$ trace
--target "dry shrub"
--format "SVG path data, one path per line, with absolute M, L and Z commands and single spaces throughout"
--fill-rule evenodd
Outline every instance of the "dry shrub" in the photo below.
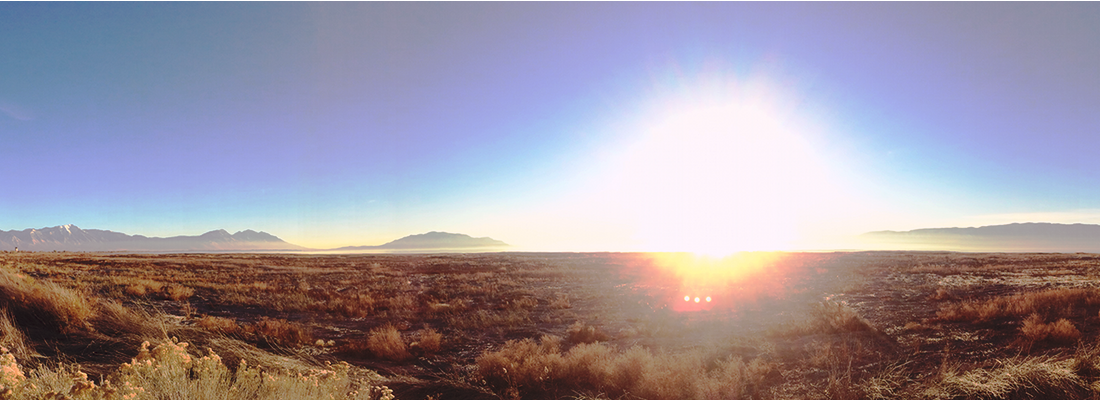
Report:
M 17 274 L 6 269 L 0 269 L 0 308 L 6 308 L 14 319 L 23 327 L 34 326 L 45 326 L 61 332 L 86 331 L 91 327 L 90 320 L 95 313 L 93 306 L 87 301 L 87 297 L 83 294 L 47 281 L 38 281 L 24 275 Z
M 227 335 L 235 335 L 243 332 L 242 328 L 235 320 L 227 318 L 212 316 L 204 316 L 195 321 L 195 325 L 202 329 L 210 332 L 226 334 Z
M 941 320 L 956 322 L 984 322 L 1007 317 L 1021 317 L 1035 313 L 1049 319 L 1060 317 L 1070 317 L 1074 309 L 1085 308 L 1094 309 L 1100 307 L 1100 289 L 1070 288 L 1061 288 L 1042 291 L 995 297 L 984 301 L 967 301 L 943 305 L 936 316 Z
M 76 366 L 41 367 L 24 374 L 15 357 L 5 351 L 0 356 L 0 385 L 4 386 L 3 398 L 36 399 L 313 399 L 393 400 L 392 390 L 350 377 L 353 368 L 346 363 L 329 364 L 322 368 L 310 368 L 296 372 L 284 371 L 264 364 L 253 366 L 243 360 L 233 372 L 222 361 L 222 357 L 211 349 L 202 357 L 190 354 L 188 343 L 166 340 L 154 347 L 148 342 L 143 343 L 138 354 L 131 362 L 122 364 L 107 380 L 97 384 Z
M 550 301 L 549 306 L 552 309 L 566 309 L 571 308 L 571 306 L 568 295 L 564 293 L 558 293 L 553 300 Z
M 520 341 L 508 341 L 497 351 L 483 353 L 476 360 L 479 376 L 491 387 L 499 392 L 513 394 L 515 398 L 522 393 L 549 390 L 552 378 L 562 369 L 562 358 L 560 352 L 560 338 L 549 336 L 543 336 L 538 343 L 530 339 L 524 339 Z
M 521 297 L 510 302 L 508 305 L 509 308 L 518 308 L 522 309 L 531 310 L 537 307 L 537 300 L 532 297 Z
M 904 398 L 904 391 L 915 383 L 910 377 L 904 363 L 889 366 L 880 371 L 875 375 L 863 381 L 860 385 L 863 392 L 863 396 L 858 396 L 871 400 L 892 400 L 900 398 Z
M 711 358 L 701 352 L 655 355 L 645 348 L 635 346 L 623 352 L 618 352 L 608 345 L 598 343 L 577 345 L 564 354 L 560 350 L 561 339 L 544 335 L 539 342 L 529 339 L 508 342 L 498 350 L 483 353 L 477 360 L 478 376 L 503 397 L 516 398 L 531 394 L 552 394 L 554 398 L 562 394 L 586 393 L 597 396 L 640 398 L 656 400 L 692 398 L 747 398 L 763 392 L 769 378 L 777 374 L 775 365 L 760 358 L 747 362 L 738 357 L 729 357 L 707 362 Z
M 425 328 L 419 332 L 419 337 L 418 346 L 425 354 L 433 354 L 439 351 L 441 347 L 442 337 L 443 335 L 431 328 Z
M 401 296 L 396 296 L 386 299 L 385 303 L 388 311 L 402 313 L 412 311 L 416 303 L 414 297 L 409 295 L 399 295 Z
M 132 285 L 128 285 L 124 290 L 125 293 L 131 296 L 138 297 L 142 297 L 146 296 L 149 292 L 148 288 L 144 285 L 138 284 L 134 284 Z
M 260 320 L 246 326 L 245 332 L 255 337 L 258 342 L 271 346 L 290 347 L 298 347 L 312 343 L 313 341 L 311 330 L 306 326 L 299 323 L 288 321 L 284 319 L 273 319 L 264 317 Z
M 407 359 L 410 355 L 400 332 L 392 325 L 385 325 L 385 326 L 371 330 L 368 337 L 367 346 L 371 353 L 378 357 L 394 361 L 401 361 Z
M 1081 334 L 1077 328 L 1069 321 L 1063 318 L 1053 323 L 1044 323 L 1042 318 L 1037 314 L 1031 314 L 1028 318 L 1024 320 L 1020 330 L 1027 346 L 1041 342 L 1049 342 L 1059 344 L 1066 344 L 1074 342 L 1080 338 Z
M 1073 359 L 1072 369 L 1078 376 L 1090 381 L 1100 378 L 1100 347 L 1093 345 L 1087 346 L 1079 346 Z
M 172 284 L 166 287 L 165 290 L 165 296 L 169 299 L 176 301 L 180 301 L 188 299 L 195 293 L 194 289 L 185 286 Z
M 15 324 L 6 310 L 0 310 L 0 347 L 10 350 L 13 355 L 24 359 L 28 359 L 37 354 L 32 347 L 27 345 L 27 336 Z
M 155 318 L 147 312 L 140 310 L 132 310 L 115 301 L 99 299 L 98 303 L 97 312 L 93 319 L 93 323 L 97 331 L 115 336 L 126 335 L 147 336 L 157 334 L 162 329 L 154 322 Z
M 449 326 L 458 329 L 481 329 L 493 327 L 519 327 L 523 326 L 530 321 L 530 314 L 527 310 L 521 309 L 507 309 L 500 312 L 495 312 L 491 310 L 480 309 L 475 312 L 468 314 L 458 314 L 448 315 L 445 320 Z
M 130 296 L 139 297 L 143 297 L 151 293 L 159 292 L 163 289 L 164 285 L 163 283 L 145 279 L 130 278 L 123 281 L 128 283 L 123 291 Z
M 787 333 L 796 335 L 815 334 L 830 334 L 834 333 L 876 331 L 865 319 L 861 317 L 851 308 L 845 304 L 829 301 L 824 301 L 817 304 L 812 311 L 809 319 L 804 324 L 792 326 Z
M 992 368 L 978 368 L 959 373 L 959 366 L 945 368 L 936 383 L 927 389 L 922 397 L 936 399 L 1036 399 L 1040 398 L 1075 399 L 1089 398 L 1086 385 L 1074 372 L 1072 359 L 1060 361 L 1049 357 L 1035 357 L 1031 358 L 1017 358 L 1000 361 Z
M 567 329 L 567 340 L 571 343 L 575 344 L 582 343 L 591 343 L 601 341 L 606 341 L 610 339 L 608 335 L 597 328 L 593 326 L 589 326 L 578 320 Z
M 924 331 L 930 329 L 929 327 L 922 324 L 918 322 L 912 321 L 908 321 L 902 328 L 902 330 L 910 332 L 919 331 Z
M 930 298 L 933 300 L 939 301 L 955 299 L 955 296 L 950 293 L 950 292 L 943 288 L 938 288 L 935 294 Z
M 349 318 L 363 318 L 368 316 L 374 311 L 375 301 L 369 293 L 358 293 L 349 295 L 332 297 L 325 304 L 326 311 L 342 315 Z

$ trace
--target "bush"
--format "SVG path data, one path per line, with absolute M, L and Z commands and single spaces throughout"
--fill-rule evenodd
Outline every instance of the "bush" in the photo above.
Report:
M 195 321 L 195 325 L 207 331 L 229 335 L 239 334 L 243 331 L 240 325 L 234 320 L 227 318 L 211 316 L 204 316 Z
M 54 369 L 44 367 L 24 373 L 14 356 L 0 348 L 0 397 L 27 399 L 180 399 L 334 399 L 393 400 L 392 391 L 384 386 L 371 386 L 368 382 L 355 381 L 349 377 L 351 366 L 344 362 L 295 374 L 273 371 L 250 366 L 243 360 L 234 372 L 224 365 L 220 356 L 212 351 L 200 358 L 188 353 L 189 343 L 166 340 L 153 347 L 148 341 L 142 344 L 138 354 L 131 362 L 122 364 L 109 380 L 96 384 L 76 366 L 60 366 Z
M 1073 372 L 1072 361 L 1058 361 L 1052 358 L 1019 358 L 1000 361 L 996 367 L 988 369 L 978 368 L 965 372 L 959 372 L 956 367 L 946 367 L 936 384 L 925 392 L 926 397 L 940 399 L 1035 399 L 1039 398 L 1082 399 L 1089 398 L 1084 382 Z
M 582 343 L 592 343 L 600 341 L 607 341 L 610 337 L 603 332 L 592 326 L 588 326 L 581 321 L 577 321 L 567 329 L 567 340 L 571 343 L 577 344 Z
M 165 294 L 167 298 L 176 301 L 180 301 L 185 300 L 191 297 L 195 293 L 194 289 L 185 286 L 177 285 L 170 285 L 165 288 Z
M 392 325 L 387 325 L 374 329 L 370 332 L 367 342 L 367 347 L 375 356 L 394 361 L 401 361 L 411 357 L 399 331 Z
M 1037 292 L 1023 293 L 997 297 L 982 301 L 968 301 L 943 305 L 937 315 L 939 319 L 952 322 L 984 322 L 1007 317 L 1020 317 L 1032 314 L 1036 314 L 1049 319 L 1060 317 L 1070 317 L 1075 308 L 1095 308 L 1100 307 L 1100 289 L 1066 288 L 1060 288 Z
M 1063 318 L 1053 323 L 1044 323 L 1041 317 L 1037 314 L 1031 314 L 1028 318 L 1024 320 L 1020 330 L 1025 342 L 1028 347 L 1036 343 L 1043 342 L 1049 342 L 1059 344 L 1066 344 L 1074 342 L 1080 338 L 1081 334 L 1077 328 L 1069 321 Z
M 311 344 L 313 341 L 311 330 L 302 324 L 281 319 L 273 319 L 265 317 L 260 320 L 247 326 L 246 333 L 253 335 L 258 342 L 263 343 L 269 346 L 293 347 L 299 347 L 303 345 Z
M 74 290 L 63 287 L 51 282 L 41 282 L 24 275 L 14 273 L 6 269 L 0 269 L 0 307 L 8 310 L 12 317 L 24 327 L 48 327 L 60 332 L 86 331 L 91 328 L 90 321 L 96 312 L 85 295 Z
M 645 348 L 636 346 L 620 353 L 604 343 L 579 344 L 563 354 L 560 349 L 561 339 L 544 335 L 538 342 L 531 339 L 506 342 L 499 350 L 483 352 L 477 359 L 477 376 L 503 397 L 517 398 L 536 393 L 552 395 L 586 393 L 598 398 L 642 398 L 654 400 L 728 398 L 749 398 L 761 392 L 776 369 L 775 365 L 759 358 L 746 362 L 740 357 L 721 358 L 712 364 L 704 361 L 711 358 L 700 352 L 655 355 Z
M 430 328 L 426 328 L 421 330 L 419 335 L 420 339 L 418 343 L 419 348 L 426 354 L 432 354 L 437 352 L 441 349 L 442 334 Z

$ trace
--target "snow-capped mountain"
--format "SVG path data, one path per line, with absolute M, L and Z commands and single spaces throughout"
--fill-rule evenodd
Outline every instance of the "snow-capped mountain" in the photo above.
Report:
M 34 251 L 191 251 L 302 250 L 306 248 L 288 243 L 268 233 L 246 230 L 231 234 L 224 230 L 214 230 L 198 236 L 177 236 L 165 238 L 126 234 L 107 230 L 89 229 L 85 230 L 71 224 L 37 229 L 27 229 L 20 231 L 0 231 L 0 250 L 12 250 L 16 249 Z

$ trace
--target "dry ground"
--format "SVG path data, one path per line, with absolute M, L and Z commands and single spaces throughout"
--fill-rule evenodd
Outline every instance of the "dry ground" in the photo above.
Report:
M 208 347 L 221 354 L 229 370 L 241 369 L 240 363 L 298 363 L 304 368 L 345 361 L 356 367 L 350 374 L 394 389 L 399 399 L 504 398 L 757 398 L 780 399 L 825 398 L 1095 398 L 1100 391 L 1100 351 L 1094 344 L 1100 328 L 1100 256 L 1085 254 L 1005 254 L 868 252 L 860 253 L 766 253 L 740 259 L 743 273 L 691 275 L 668 265 L 679 257 L 610 253 L 531 253 L 408 255 L 0 253 L 0 341 L 25 368 L 76 363 L 92 377 L 107 377 L 136 355 L 141 342 L 174 336 L 189 343 L 196 358 Z

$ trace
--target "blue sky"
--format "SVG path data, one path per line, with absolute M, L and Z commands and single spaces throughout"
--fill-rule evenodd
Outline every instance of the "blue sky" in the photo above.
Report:
M 844 247 L 843 238 L 866 231 L 1021 222 L 1100 222 L 1100 53 L 1100 6 L 1089 3 L 2 3 L 0 15 L 0 165 L 6 187 L 0 199 L 0 230 L 68 224 L 154 236 L 196 234 L 214 229 L 267 231 L 295 244 L 319 247 L 372 244 L 433 230 L 489 236 L 535 250 L 722 250 Z

